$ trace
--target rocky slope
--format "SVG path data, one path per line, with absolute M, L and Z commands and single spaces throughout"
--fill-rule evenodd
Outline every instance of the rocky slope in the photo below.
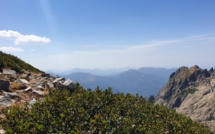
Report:
M 27 102 L 29 107 L 30 107 L 39 100 L 43 100 L 44 96 L 48 95 L 50 90 L 59 89 L 63 90 L 65 89 L 69 90 L 73 90 L 75 84 L 76 83 L 71 80 L 63 78 L 56 78 L 52 77 L 48 74 L 42 73 L 35 73 L 30 71 L 22 70 L 23 73 L 16 73 L 16 71 L 8 69 L 1 69 L 3 70 L 0 74 L 0 110 L 5 107 L 15 106 L 14 105 L 23 107 Z M 0 129 L 0 134 L 4 132 L 4 130 Z M 3 117 L 5 116 L 0 114 L 0 118 L 5 118 Z M 1 124 L 0 127 L 1 129 Z
M 8 69 L 3 69 L 3 70 L 0 74 L 0 108 L 3 107 L 7 107 L 13 105 L 18 105 L 22 106 L 23 105 L 27 102 L 31 102 L 31 100 L 43 99 L 43 96 L 47 95 L 50 89 L 51 90 L 56 89 L 56 88 L 63 89 L 73 90 L 74 84 L 76 83 L 71 80 L 63 78 L 56 78 L 52 77 L 48 74 L 42 73 L 36 73 L 24 70 L 22 70 L 23 74 L 16 73 L 16 71 Z
M 5 107 L 10 107 L 15 105 L 23 107 L 27 102 L 29 107 L 30 107 L 36 102 L 39 100 L 43 100 L 44 96 L 48 95 L 50 90 L 57 89 L 64 89 L 73 90 L 74 88 L 75 83 L 71 80 L 63 78 L 55 78 L 50 76 L 50 75 L 43 72 L 26 63 L 15 56 L 6 54 L 0 51 L 0 110 Z M 0 134 L 5 132 L 2 128 L 1 130 L 1 123 L 0 125 Z M 0 118 L 5 118 L 4 115 L 0 114 Z
M 172 109 L 174 109 L 179 113 L 185 115 L 195 121 L 201 122 L 205 124 L 210 127 L 211 130 L 215 132 L 215 77 L 215 72 L 213 68 L 212 68 L 208 71 L 209 70 L 199 68 L 198 66 L 195 66 L 190 68 L 186 67 L 182 67 L 172 74 L 171 75 L 168 82 L 162 89 L 159 93 L 156 99 L 156 103 L 164 105 Z
M 34 67 L 18 58 L 14 56 L 0 51 L 0 108 L 3 107 L 7 107 L 13 105 L 21 105 L 21 106 L 25 104 L 25 102 L 29 102 L 32 100 L 40 99 L 47 94 L 48 94 L 48 91 L 56 88 L 73 90 L 72 89 L 74 85 L 74 82 L 70 80 L 65 80 L 65 78 L 59 78 L 55 79 L 55 78 Z

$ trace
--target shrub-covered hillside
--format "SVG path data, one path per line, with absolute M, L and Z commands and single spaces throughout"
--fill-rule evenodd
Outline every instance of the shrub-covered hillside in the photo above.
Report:
M 19 74 L 22 70 L 23 69 L 27 70 L 37 73 L 41 73 L 41 71 L 35 68 L 27 63 L 26 63 L 18 58 L 12 55 L 4 53 L 0 51 L 0 70 L 2 70 L 4 68 L 9 68 L 14 70 L 18 72 Z
M 90 133 L 102 133 L 124 134 L 129 133 L 136 134 L 153 133 L 151 134 L 159 133 L 164 134 L 162 133 L 201 134 L 206 134 L 210 133 L 208 129 L 200 124 L 192 121 L 192 120 L 176 113 L 163 106 L 156 105 L 153 103 L 147 103 L 145 99 L 141 97 L 128 94 L 125 95 L 120 93 L 113 94 L 110 88 L 104 91 L 97 89 L 95 91 L 87 90 L 83 90 L 81 86 L 76 85 L 76 90 L 72 93 L 68 91 L 56 90 L 51 91 L 48 97 L 46 97 L 43 101 L 36 103 L 30 110 L 27 106 L 23 108 L 14 106 L 9 109 L 5 109 L 1 112 L 6 115 L 6 118 L 0 122 L 7 133 L 23 133 L 21 134 L 30 133 L 81 133 L 85 134 Z

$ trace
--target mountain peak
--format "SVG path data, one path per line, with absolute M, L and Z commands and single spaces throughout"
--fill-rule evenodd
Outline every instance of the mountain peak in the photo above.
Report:
M 209 72 L 207 69 L 203 69 L 199 68 L 200 67 L 196 65 L 194 66 L 189 68 L 184 66 L 179 68 L 180 69 L 175 70 L 177 71 L 173 73 L 170 75 L 170 78 L 173 78 L 178 80 L 182 80 L 187 79 L 189 81 L 196 81 L 198 77 L 199 78 L 205 78 L 210 77 L 211 73 L 213 73 L 212 69 L 214 68 L 212 68 Z
M 215 73 L 213 70 L 213 68 L 208 71 L 207 69 L 202 69 L 199 67 L 195 65 L 195 66 L 189 68 L 184 66 L 179 68 L 175 72 L 171 74 L 168 82 L 160 91 L 156 99 L 156 103 L 165 105 L 166 106 L 172 109 L 176 109 L 176 111 L 185 115 L 196 121 L 198 121 L 203 122 L 209 126 L 215 126 L 215 116 L 214 112 L 215 110 L 214 106 L 215 98 Z M 215 131 L 215 127 L 211 127 L 212 130 Z

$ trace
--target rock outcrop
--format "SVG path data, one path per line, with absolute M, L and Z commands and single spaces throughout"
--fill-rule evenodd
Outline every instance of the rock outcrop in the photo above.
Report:
M 65 80 L 65 78 L 61 77 L 63 78 L 56 78 L 53 82 L 56 88 L 63 90 L 67 90 L 74 91 L 75 83 L 75 82 L 69 79 Z
M 31 102 L 31 100 L 36 100 L 43 99 L 44 96 L 48 94 L 49 90 L 57 89 L 74 91 L 75 84 L 76 83 L 71 80 L 63 78 L 56 78 L 52 77 L 48 74 L 42 73 L 42 74 L 29 71 L 25 70 L 22 70 L 23 74 L 17 74 L 16 71 L 8 69 L 3 69 L 3 70 L 0 74 L 0 108 L 3 107 L 7 107 L 13 105 L 19 105 L 21 106 L 25 104 L 25 102 Z
M 156 98 L 156 103 L 164 105 L 172 109 L 174 109 L 179 113 L 180 113 L 189 117 L 195 121 L 201 122 L 205 124 L 210 127 L 211 130 L 215 132 L 215 77 L 215 72 L 213 68 L 208 71 L 209 70 L 199 68 L 198 66 L 195 66 L 190 68 L 186 67 L 182 67 L 180 68 L 175 72 L 171 74 L 168 82 L 161 90 Z

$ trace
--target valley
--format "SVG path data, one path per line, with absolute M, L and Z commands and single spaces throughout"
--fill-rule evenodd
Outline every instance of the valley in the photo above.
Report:
M 86 89 L 95 89 L 97 86 L 103 89 L 106 89 L 110 87 L 112 88 L 114 92 L 116 92 L 129 93 L 134 95 L 138 94 L 142 96 L 147 98 L 152 95 L 156 96 L 158 92 L 166 83 L 171 73 L 175 71 L 175 69 L 156 68 L 148 67 L 144 67 L 146 68 L 135 69 L 131 69 L 121 72 L 110 75 L 103 76 L 99 75 L 95 75 L 91 73 L 81 72 L 81 70 L 78 71 L 80 72 L 74 72 L 68 75 L 64 75 L 65 78 L 71 79 L 79 83 Z

